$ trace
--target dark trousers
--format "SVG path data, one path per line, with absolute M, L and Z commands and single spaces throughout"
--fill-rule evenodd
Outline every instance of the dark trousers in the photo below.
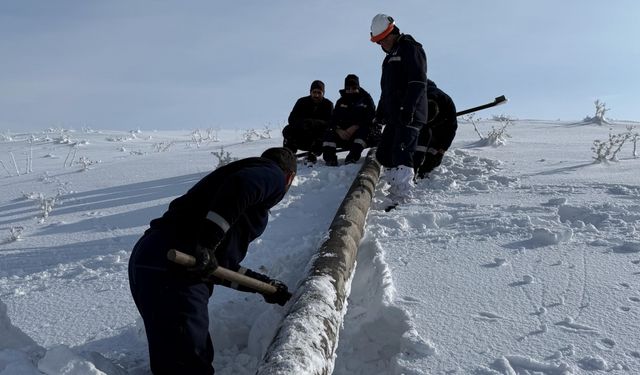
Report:
M 171 243 L 159 230 L 149 230 L 138 242 L 133 249 L 129 263 L 129 279 L 132 296 L 143 319 L 148 340 L 151 372 L 156 375 L 176 375 L 180 374 L 209 375 L 214 374 L 212 363 L 214 355 L 213 346 L 209 332 L 208 301 L 213 290 L 212 285 L 189 279 L 185 274 L 173 269 L 175 266 L 169 265 L 165 257 Z
M 413 123 L 409 126 L 397 124 L 387 124 L 384 129 L 376 153 L 376 158 L 383 166 L 388 168 L 397 167 L 403 165 L 409 167 L 413 167 L 413 154 L 416 148 L 419 132 L 423 124 L 417 123 Z
M 303 125 L 292 125 L 290 124 L 284 127 L 282 132 L 284 140 L 283 146 L 288 148 L 295 153 L 299 150 L 310 151 L 317 155 L 322 154 L 322 141 L 328 124 L 324 121 L 316 120 Z

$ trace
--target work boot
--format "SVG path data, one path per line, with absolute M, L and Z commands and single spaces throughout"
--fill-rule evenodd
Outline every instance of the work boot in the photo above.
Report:
M 315 164 L 317 161 L 317 157 L 314 153 L 310 151 L 307 155 L 305 159 L 305 162 L 308 164 Z
M 336 153 L 336 149 L 333 147 L 326 147 L 326 145 L 323 149 L 323 158 L 327 166 L 337 166 L 338 162 Z
M 357 144 L 353 144 L 348 154 L 345 159 L 345 165 L 348 164 L 352 164 L 357 162 L 361 157 L 363 149 L 362 145 L 355 143 Z
M 285 138 L 283 142 L 283 147 L 288 149 L 294 154 L 296 154 L 298 150 L 297 146 L 294 141 L 289 139 Z
M 417 174 L 418 178 L 423 178 L 428 177 L 429 173 L 433 171 L 437 167 L 441 164 L 443 158 L 443 154 L 439 154 L 435 155 L 427 154 L 422 165 L 418 169 Z
M 414 172 L 413 168 L 402 165 L 394 168 L 388 168 L 385 172 L 384 177 L 390 185 L 389 191 L 389 196 L 393 198 L 396 202 L 401 203 L 413 197 L 414 179 Z

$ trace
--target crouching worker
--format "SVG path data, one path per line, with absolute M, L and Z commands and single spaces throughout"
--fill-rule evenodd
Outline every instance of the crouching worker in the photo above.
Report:
M 413 162 L 416 177 L 421 179 L 427 177 L 432 170 L 441 164 L 444 155 L 451 145 L 456 133 L 458 125 L 455 105 L 450 96 L 440 89 L 437 86 L 433 81 L 428 80 L 427 85 L 428 107 L 428 120 L 426 125 L 420 132 Z
M 296 156 L 285 148 L 270 148 L 259 157 L 252 157 L 236 161 L 219 168 L 207 175 L 182 196 L 173 200 L 162 217 L 152 220 L 148 229 L 133 248 L 129 263 L 129 279 L 132 296 L 144 322 L 149 348 L 151 371 L 155 374 L 214 374 L 212 363 L 214 352 L 209 330 L 208 302 L 215 283 L 245 291 L 253 291 L 212 277 L 211 273 L 218 265 L 270 284 L 276 288 L 276 293 L 264 295 L 265 302 L 284 305 L 291 296 L 286 285 L 265 275 L 241 267 L 239 263 L 245 258 L 249 243 L 261 235 L 267 226 L 269 209 L 281 201 L 291 185 L 296 173 Z M 196 257 L 196 265 L 188 268 L 167 261 L 167 253 L 171 248 Z
M 337 166 L 338 162 L 336 152 L 337 147 L 349 149 L 349 153 L 345 160 L 345 164 L 356 163 L 360 158 L 363 150 L 372 145 L 371 135 L 376 133 L 371 131 L 375 114 L 375 105 L 372 98 L 368 92 L 359 86 L 359 78 L 354 74 L 349 74 L 345 79 L 345 88 L 339 91 L 341 96 L 337 101 L 332 115 L 331 128 L 327 131 L 323 144 L 323 155 L 326 165 Z
M 314 80 L 310 87 L 310 95 L 298 99 L 295 104 L 288 118 L 288 124 L 283 128 L 282 132 L 284 140 L 282 145 L 291 150 L 294 154 L 299 150 L 308 151 L 307 157 L 307 161 L 311 163 L 315 163 L 318 157 L 322 152 L 322 143 L 324 135 L 329 126 L 333 109 L 333 103 L 324 97 L 325 91 L 325 86 L 323 82 L 319 80 Z

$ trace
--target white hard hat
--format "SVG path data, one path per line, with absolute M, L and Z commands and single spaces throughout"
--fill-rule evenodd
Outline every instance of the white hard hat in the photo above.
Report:
M 371 41 L 376 43 L 383 39 L 390 34 L 393 29 L 395 25 L 393 18 L 385 14 L 378 14 L 372 19 L 371 28 Z

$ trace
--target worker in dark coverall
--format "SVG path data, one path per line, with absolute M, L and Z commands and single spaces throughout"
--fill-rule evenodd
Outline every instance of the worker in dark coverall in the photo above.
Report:
M 427 90 L 428 96 L 428 120 L 426 126 L 421 130 L 414 156 L 414 170 L 417 178 L 421 179 L 427 177 L 432 170 L 441 164 L 444 155 L 451 145 L 456 133 L 458 125 L 457 123 L 456 108 L 452 99 L 432 81 L 428 80 Z
M 315 163 L 317 159 L 322 153 L 322 146 L 323 138 L 330 124 L 333 108 L 333 103 L 328 99 L 324 97 L 325 91 L 325 86 L 323 82 L 319 80 L 314 80 L 310 87 L 310 95 L 298 99 L 295 104 L 288 118 L 288 124 L 283 129 L 283 146 L 289 148 L 294 154 L 299 150 L 308 151 L 306 160 L 311 163 Z
M 338 147 L 350 150 L 345 159 L 345 164 L 356 163 L 361 157 L 362 151 L 369 146 L 374 146 L 379 141 L 373 136 L 377 134 L 373 129 L 373 119 L 375 115 L 375 105 L 369 93 L 360 86 L 359 77 L 354 74 L 348 74 L 345 78 L 345 84 L 344 89 L 339 90 L 340 96 L 336 103 L 333 113 L 330 127 L 325 136 L 323 144 L 323 158 L 327 166 L 338 166 L 336 151 Z
M 416 148 L 419 132 L 426 123 L 428 110 L 427 97 L 427 62 L 425 52 L 421 44 L 408 34 L 401 34 L 392 17 L 384 14 L 378 14 L 373 18 L 371 26 L 371 41 L 379 44 L 386 54 L 382 65 L 381 86 L 381 93 L 376 115 L 376 122 L 386 124 L 375 157 L 386 168 L 384 178 L 390 183 L 389 198 L 398 202 L 411 198 L 414 182 L 413 154 Z
M 211 271 L 219 265 L 275 286 L 278 292 L 264 295 L 265 302 L 284 305 L 291 296 L 286 285 L 279 281 L 240 266 L 245 256 L 250 242 L 260 236 L 267 226 L 269 209 L 281 201 L 296 175 L 296 156 L 285 148 L 270 148 L 259 157 L 252 157 L 236 161 L 221 167 L 206 176 L 182 196 L 173 200 L 162 217 L 152 220 L 148 229 L 133 248 L 129 263 L 129 279 L 132 296 L 144 322 L 149 348 L 151 371 L 155 374 L 187 374 L 191 375 L 214 374 L 212 363 L 214 352 L 209 330 L 208 301 L 213 291 L 214 282 L 246 292 L 251 290 L 210 276 Z M 196 257 L 196 266 L 188 268 L 167 261 L 167 253 L 172 248 Z

